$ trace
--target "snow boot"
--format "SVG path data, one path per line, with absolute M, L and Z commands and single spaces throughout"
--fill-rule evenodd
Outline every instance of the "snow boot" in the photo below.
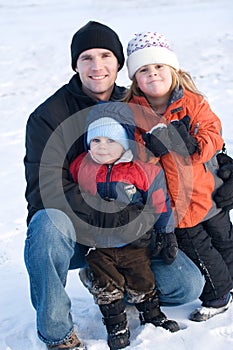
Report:
M 200 322 L 205 321 L 221 313 L 225 312 L 229 308 L 232 301 L 232 296 L 231 292 L 230 292 L 225 295 L 224 296 L 217 299 L 212 300 L 203 302 L 201 307 L 192 312 L 189 318 L 191 320 L 196 322 Z
M 99 307 L 103 316 L 103 322 L 106 327 L 108 335 L 108 345 L 111 350 L 116 350 L 124 348 L 130 344 L 129 338 L 130 334 L 127 324 L 127 318 L 125 310 L 125 305 L 122 299 L 114 302 L 110 304 L 105 304 L 99 305 Z
M 143 302 L 136 304 L 135 305 L 140 314 L 139 315 L 140 320 L 142 325 L 147 324 L 145 323 L 150 323 L 157 327 L 161 327 L 170 331 L 171 332 L 175 332 L 181 329 L 176 321 L 167 319 L 166 315 L 161 311 L 159 304 L 158 296 L 155 294 L 153 297 L 148 299 Z
M 61 344 L 55 345 L 47 345 L 47 349 L 50 350 L 86 350 L 86 349 L 85 345 L 81 343 L 81 342 L 78 338 L 74 332 L 73 332 L 69 338 Z

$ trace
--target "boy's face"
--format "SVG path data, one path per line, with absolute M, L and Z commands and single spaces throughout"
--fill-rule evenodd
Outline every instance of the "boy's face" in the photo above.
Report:
M 80 54 L 77 61 L 76 70 L 79 74 L 82 85 L 82 89 L 86 94 L 94 99 L 99 100 L 109 100 L 116 80 L 119 66 L 116 56 L 110 51 L 106 49 L 95 48 L 84 51 Z
M 119 159 L 124 152 L 125 151 L 122 145 L 119 143 L 109 138 L 105 137 L 94 137 L 90 142 L 90 151 L 89 151 L 91 155 L 93 160 L 100 164 L 112 164 Z

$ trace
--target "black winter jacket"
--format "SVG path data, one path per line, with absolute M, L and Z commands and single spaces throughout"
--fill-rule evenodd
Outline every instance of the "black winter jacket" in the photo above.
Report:
M 104 215 L 104 209 L 100 207 L 97 215 L 95 210 L 87 205 L 80 193 L 78 185 L 73 182 L 69 170 L 70 164 L 74 159 L 78 155 L 84 151 L 83 135 L 85 127 L 87 113 L 90 107 L 96 104 L 95 101 L 83 93 L 78 75 L 74 75 L 68 83 L 62 87 L 37 108 L 30 116 L 27 122 L 26 131 L 26 154 L 24 160 L 27 186 L 26 189 L 26 199 L 28 203 L 28 213 L 27 224 L 38 210 L 45 208 L 55 208 L 64 211 L 71 219 L 77 229 L 77 216 L 82 220 L 78 222 L 78 229 L 82 226 L 83 221 L 95 226 L 104 227 L 111 227 L 120 226 L 129 220 L 130 215 L 135 217 L 139 214 L 135 210 L 130 212 L 124 211 L 118 215 L 114 214 Z M 122 99 L 125 88 L 115 85 L 110 101 L 116 101 Z M 86 242 L 84 244 L 93 246 L 93 242 Z M 98 222 L 96 226 L 95 219 L 98 216 Z M 87 227 L 83 229 L 86 234 Z M 82 239 L 77 240 L 82 243 Z
M 85 118 L 86 113 L 77 112 L 87 109 L 97 103 L 83 93 L 78 75 L 74 75 L 71 79 L 70 82 L 62 87 L 37 108 L 30 116 L 27 123 L 26 132 L 26 155 L 24 159 L 27 185 L 26 192 L 26 198 L 28 202 L 28 223 L 35 212 L 40 209 L 44 208 L 39 187 L 39 171 L 42 154 L 49 139 L 56 129 L 59 134 L 58 137 L 54 136 L 55 147 L 58 147 L 57 152 L 53 149 L 53 145 L 49 146 L 48 151 L 53 153 L 47 156 L 52 164 L 47 164 L 50 172 L 57 172 L 56 166 L 62 167 L 62 172 L 64 191 L 67 195 L 70 201 L 70 205 L 74 208 L 79 205 L 79 199 L 77 195 L 78 189 L 76 185 L 70 182 L 69 171 L 69 165 L 76 156 L 84 151 L 83 144 L 83 135 L 86 122 Z M 121 98 L 125 90 L 123 87 L 115 86 L 111 100 L 117 100 Z M 50 182 L 46 184 L 46 188 L 51 188 L 50 192 L 56 192 L 57 183 L 51 183 L 47 175 L 46 180 Z M 77 140 L 75 135 L 73 145 L 71 139 L 74 134 L 70 128 L 75 126 L 76 135 L 81 135 Z M 51 204 L 53 208 L 65 209 L 60 207 L 61 203 L 55 203 L 53 200 Z M 77 114 L 72 119 L 69 126 L 65 122 L 73 114 Z M 59 161 L 59 155 L 65 158 L 60 160 L 60 165 L 51 161 L 56 157 L 56 161 Z

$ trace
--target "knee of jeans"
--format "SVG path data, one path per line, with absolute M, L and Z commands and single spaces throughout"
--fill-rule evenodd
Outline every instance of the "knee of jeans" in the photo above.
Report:
M 28 237 L 34 235 L 39 239 L 40 234 L 43 238 L 43 240 L 52 238 L 54 241 L 60 234 L 74 241 L 76 241 L 75 229 L 69 217 L 63 212 L 61 210 L 49 208 L 50 209 L 42 209 L 35 213 L 30 222 L 28 228 Z M 57 232 L 59 235 L 56 235 Z
M 184 285 L 183 284 L 184 291 L 183 296 L 180 301 L 182 305 L 183 304 L 191 302 L 192 302 L 200 297 L 201 294 L 205 283 L 205 279 L 204 277 L 198 269 L 193 277 L 188 281 L 188 279 Z

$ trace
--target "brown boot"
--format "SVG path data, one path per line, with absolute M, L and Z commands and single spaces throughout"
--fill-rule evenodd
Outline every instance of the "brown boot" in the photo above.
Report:
M 86 350 L 86 349 L 85 345 L 81 343 L 81 342 L 78 338 L 74 332 L 73 332 L 69 338 L 64 342 L 62 344 L 54 345 L 47 345 L 47 349 L 50 350 Z

